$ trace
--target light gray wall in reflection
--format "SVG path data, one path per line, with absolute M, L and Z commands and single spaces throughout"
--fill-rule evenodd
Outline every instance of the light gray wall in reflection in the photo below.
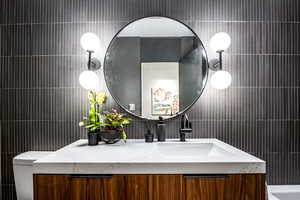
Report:
M 202 54 L 199 53 L 200 49 L 198 48 L 195 49 L 191 48 L 187 48 L 185 45 L 191 43 L 186 41 L 187 42 L 181 42 L 181 48 L 184 53 L 179 65 L 179 75 L 180 73 L 179 80 L 180 101 L 179 103 L 180 111 L 184 110 L 189 105 L 195 101 L 197 99 L 201 92 L 203 83 L 203 79 L 204 75 L 202 73 L 202 61 L 203 63 L 202 57 L 198 56 Z
M 140 38 L 134 37 L 120 37 L 115 40 L 114 47 L 116 47 L 111 53 L 109 61 L 109 67 L 106 67 L 107 72 L 105 73 L 109 76 L 106 80 L 110 86 L 113 90 L 111 92 L 123 106 L 128 109 L 130 104 L 135 104 L 135 109 L 134 113 L 140 116 L 141 112 L 141 70 L 140 63 L 141 65 L 140 54 Z

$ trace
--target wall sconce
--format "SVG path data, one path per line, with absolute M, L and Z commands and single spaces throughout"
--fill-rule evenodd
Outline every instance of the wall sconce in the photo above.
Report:
M 99 79 L 97 74 L 93 71 L 99 70 L 101 67 L 101 62 L 96 58 L 92 57 L 92 53 L 93 53 L 99 49 L 100 44 L 100 40 L 96 34 L 92 33 L 87 33 L 83 34 L 80 41 L 81 43 L 82 48 L 88 53 L 88 61 L 87 65 L 88 69 L 82 72 L 79 77 L 79 82 L 82 87 L 88 90 L 92 90 L 96 89 L 99 83 Z
M 221 32 L 216 34 L 211 38 L 210 43 L 211 48 L 217 53 L 219 54 L 219 59 L 212 59 L 209 63 L 209 68 L 214 71 L 215 71 L 211 78 L 211 84 L 213 88 L 218 89 L 225 89 L 229 87 L 231 83 L 232 79 L 230 73 L 222 69 L 223 68 L 222 57 L 222 53 L 227 49 L 228 49 L 231 43 L 231 39 L 229 35 L 225 32 Z

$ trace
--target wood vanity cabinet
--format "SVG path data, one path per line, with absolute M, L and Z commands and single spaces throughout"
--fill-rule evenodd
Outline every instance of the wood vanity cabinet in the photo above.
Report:
M 154 175 L 119 175 L 109 176 L 93 175 L 89 176 L 83 175 L 34 175 L 34 200 L 265 200 L 265 175 L 261 174 L 245 174 L 241 175 Z
M 243 175 L 205 176 L 191 176 L 185 177 L 184 186 L 185 200 L 265 200 L 265 176 L 261 174 L 257 175 L 249 175 L 245 174 Z

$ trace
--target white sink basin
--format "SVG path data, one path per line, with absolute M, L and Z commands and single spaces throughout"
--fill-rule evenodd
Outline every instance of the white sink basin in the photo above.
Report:
M 176 157 L 180 156 L 189 157 L 196 157 L 225 156 L 229 156 L 233 155 L 229 152 L 219 147 L 213 143 L 159 143 L 157 146 L 158 151 L 162 154 L 166 156 Z

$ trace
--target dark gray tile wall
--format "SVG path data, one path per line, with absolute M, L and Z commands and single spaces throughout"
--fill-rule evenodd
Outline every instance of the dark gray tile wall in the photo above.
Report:
M 232 46 L 225 54 L 225 67 L 233 76 L 232 87 L 223 91 L 216 91 L 208 86 L 199 100 L 188 113 L 193 121 L 194 131 L 191 137 L 196 138 L 215 137 L 253 154 L 267 161 L 268 177 L 269 184 L 300 184 L 300 44 L 300 0 L 165 0 L 50 0 L 46 1 L 30 0 L 0 0 L 0 57 L 1 149 L 2 199 L 9 200 L 16 199 L 13 179 L 12 158 L 19 153 L 31 150 L 54 150 L 85 136 L 85 132 L 76 125 L 87 111 L 86 92 L 78 84 L 78 75 L 85 68 L 86 56 L 79 43 L 80 37 L 83 33 L 89 31 L 94 32 L 101 37 L 103 49 L 107 47 L 114 34 L 124 25 L 137 18 L 152 15 L 165 15 L 181 20 L 191 26 L 202 40 L 208 51 L 209 57 L 215 56 L 208 48 L 208 39 L 217 31 L 227 31 L 232 36 Z M 128 129 L 130 138 L 143 138 L 146 124 L 136 118 Z M 175 120 L 168 123 L 168 138 L 178 137 L 179 122 Z M 118 107 L 110 96 L 106 108 Z M 106 90 L 102 72 L 99 72 L 104 90 Z M 103 58 L 104 51 L 99 57 Z

